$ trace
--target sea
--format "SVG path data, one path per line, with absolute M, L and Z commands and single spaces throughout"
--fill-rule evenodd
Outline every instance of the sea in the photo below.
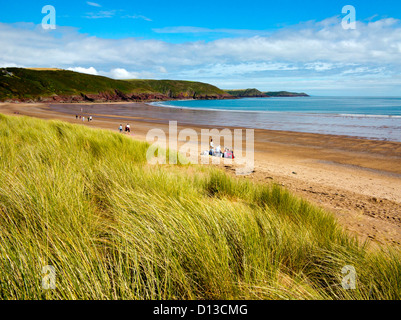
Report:
M 289 131 L 350 136 L 376 140 L 397 141 L 401 142 L 401 97 L 279 97 L 275 98 L 250 98 L 215 100 L 179 100 L 150 103 L 155 106 L 175 109 L 174 114 L 179 115 L 179 118 L 185 118 L 185 122 L 201 125 L 210 125 L 218 127 L 233 126 L 248 128 Z

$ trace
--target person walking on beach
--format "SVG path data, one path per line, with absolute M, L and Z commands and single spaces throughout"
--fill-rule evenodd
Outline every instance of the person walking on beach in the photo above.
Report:
M 126 131 L 129 135 L 131 131 L 130 128 L 130 124 L 127 124 L 126 127 Z
M 122 133 L 123 131 L 123 127 L 121 123 L 119 127 L 119 132 Z
M 211 139 L 210 142 L 210 149 L 213 149 L 214 147 L 213 139 Z

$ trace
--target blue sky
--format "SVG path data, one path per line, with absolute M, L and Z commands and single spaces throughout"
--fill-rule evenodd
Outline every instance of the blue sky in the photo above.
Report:
M 208 82 L 223 88 L 236 88 L 255 87 L 261 90 L 281 90 L 304 91 L 314 95 L 384 95 L 401 96 L 401 2 L 394 0 L 370 1 L 335 1 L 295 0 L 238 2 L 232 1 L 135 1 L 111 0 L 88 1 L 74 0 L 22 1 L 16 0 L 11 2 L 2 1 L 0 13 L 0 66 L 37 67 L 55 67 L 119 78 L 131 78 L 182 79 Z M 340 24 L 344 15 L 341 11 L 346 4 L 355 6 L 357 24 L 355 30 L 344 30 Z M 41 11 L 44 5 L 52 5 L 56 10 L 56 30 L 43 30 L 41 23 L 44 16 Z

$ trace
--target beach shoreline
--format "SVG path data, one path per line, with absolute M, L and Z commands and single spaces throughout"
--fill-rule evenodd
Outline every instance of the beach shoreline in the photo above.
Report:
M 371 240 L 375 243 L 401 245 L 401 142 L 362 139 L 355 137 L 255 129 L 255 171 L 250 175 L 243 178 L 265 183 L 273 181 L 285 187 L 291 191 L 334 213 L 342 225 L 363 240 Z M 95 121 L 89 122 L 75 119 L 75 113 L 68 109 L 71 104 L 54 105 L 35 103 L 0 103 L 0 113 L 11 115 L 23 115 L 46 119 L 56 119 L 92 127 L 117 131 L 120 123 L 124 125 L 129 122 L 133 131 L 133 138 L 145 141 L 148 130 L 158 127 L 168 133 L 168 119 L 159 117 L 158 109 L 143 103 L 136 103 L 149 112 L 139 116 L 131 116 L 107 114 L 107 105 L 125 104 L 127 103 L 78 103 L 76 107 L 86 106 Z M 190 128 L 198 132 L 211 126 L 201 126 L 178 122 L 178 130 Z M 235 174 L 235 166 L 220 164 L 229 174 Z M 208 146 L 200 146 L 200 151 L 206 148 Z M 223 127 L 231 130 L 235 127 Z

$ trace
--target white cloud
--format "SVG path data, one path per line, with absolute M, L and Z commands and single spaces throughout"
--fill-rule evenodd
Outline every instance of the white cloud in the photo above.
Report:
M 187 26 L 174 26 L 172 27 L 156 28 L 152 29 L 155 33 L 166 34 L 210 34 L 210 33 L 239 35 L 245 36 L 264 35 L 268 35 L 272 33 L 271 31 L 263 30 L 258 30 L 236 29 L 232 29 L 222 28 L 214 29 L 201 27 Z
M 16 64 L 11 62 L 3 61 L 5 62 L 1 61 L 0 62 L 0 68 L 11 67 L 19 68 L 23 68 L 26 66 Z
M 98 75 L 98 74 L 97 70 L 93 67 L 86 68 L 80 67 L 71 67 L 66 69 L 68 70 L 83 73 L 94 75 Z
M 133 14 L 135 15 L 123 15 L 123 14 L 125 10 L 100 10 L 102 11 L 93 12 L 89 12 L 83 17 L 90 19 L 94 19 L 111 18 L 116 17 L 128 19 L 139 19 L 151 22 L 153 20 L 143 15 Z
M 330 70 L 336 67 L 335 66 L 335 65 L 331 63 L 319 62 L 315 62 L 311 63 L 306 63 L 305 65 L 305 69 L 319 71 L 325 71 Z
M 209 42 L 198 41 L 174 44 L 157 40 L 141 40 L 133 38 L 115 40 L 99 38 L 78 33 L 76 29 L 60 27 L 54 32 L 45 32 L 39 27 L 26 26 L 23 28 L 17 25 L 0 23 L 0 60 L 21 64 L 31 63 L 44 65 L 61 63 L 80 65 L 85 64 L 89 61 L 96 63 L 116 63 L 127 66 L 140 66 L 144 68 L 155 65 L 164 65 L 169 67 L 196 66 L 207 64 L 237 64 L 258 62 L 291 63 L 320 64 L 322 68 L 327 68 L 334 63 L 389 63 L 401 66 L 401 27 L 394 25 L 393 18 L 390 22 L 358 23 L 358 30 L 342 30 L 341 24 L 320 28 L 312 27 L 290 30 L 284 29 L 275 33 L 268 37 L 255 36 L 251 37 L 225 38 Z M 105 16 L 110 16 L 114 13 L 108 12 Z M 387 26 L 391 21 L 391 27 Z
M 116 13 L 116 10 L 112 10 L 108 11 L 103 11 L 95 12 L 90 12 L 86 14 L 85 18 L 91 19 L 95 19 L 110 18 L 114 17 Z
M 136 19 L 140 19 L 151 22 L 153 20 L 145 16 L 141 15 L 126 15 L 124 16 L 123 17 L 123 18 Z
M 341 75 L 353 75 L 357 74 L 364 75 L 381 74 L 386 73 L 391 74 L 391 70 L 390 72 L 386 70 L 387 69 L 383 67 L 375 68 L 370 68 L 365 66 L 363 67 L 358 67 L 350 69 L 348 69 L 342 72 Z
M 102 7 L 100 4 L 93 2 L 86 1 L 88 2 L 86 2 L 89 6 L 98 7 Z
M 131 79 L 146 78 L 150 78 L 154 77 L 154 74 L 150 72 L 146 71 L 139 72 L 137 71 L 129 71 L 123 68 L 114 68 L 109 71 L 99 71 L 99 73 L 97 74 L 104 76 L 115 79 Z
M 215 32 L 215 30 L 207 28 L 196 27 L 188 26 L 180 26 L 176 27 L 171 27 L 157 28 L 153 29 L 154 32 L 159 33 L 208 33 Z
M 104 39 L 79 33 L 77 29 L 58 26 L 56 30 L 49 32 L 32 24 L 0 24 L 0 65 L 36 67 L 48 67 L 69 68 L 78 71 L 81 67 L 84 72 L 109 76 L 115 78 L 165 77 L 167 70 L 170 78 L 185 78 L 216 83 L 229 82 L 231 78 L 243 78 L 251 84 L 262 78 L 267 83 L 269 73 L 276 84 L 281 79 L 291 76 L 292 81 L 299 83 L 306 83 L 310 77 L 322 76 L 326 83 L 335 77 L 363 77 L 366 82 L 366 75 L 376 75 L 392 77 L 396 72 L 401 73 L 401 26 L 399 20 L 391 18 L 366 23 L 357 22 L 357 30 L 344 30 L 341 26 L 341 19 L 337 17 L 318 22 L 311 21 L 272 32 L 268 35 L 247 36 L 242 33 L 240 37 L 223 38 L 213 41 L 197 41 L 181 43 L 173 43 L 157 40 L 147 40 L 131 38 L 123 39 Z M 91 18 L 113 16 L 116 11 L 102 11 Z M 376 76 L 368 83 L 380 83 Z M 198 32 L 197 28 L 180 30 Z
M 239 75 L 243 75 L 259 73 L 269 71 L 286 71 L 297 70 L 300 68 L 292 64 L 284 63 L 277 63 L 255 62 L 249 62 L 251 63 L 227 64 L 220 64 L 220 63 L 203 66 L 199 68 L 186 71 L 178 72 L 180 76 L 188 77 L 205 76 L 223 77 Z
M 139 77 L 139 74 L 135 72 L 130 72 L 123 68 L 116 68 L 111 70 L 108 73 L 104 72 L 102 73 L 106 75 L 107 75 L 112 78 L 117 79 L 135 79 Z

